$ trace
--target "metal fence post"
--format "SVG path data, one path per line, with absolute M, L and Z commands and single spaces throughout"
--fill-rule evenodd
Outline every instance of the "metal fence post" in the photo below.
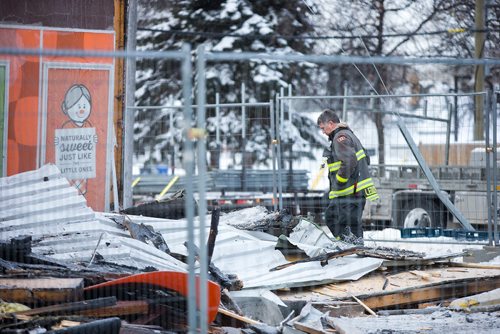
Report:
M 272 179 L 273 181 L 273 198 L 272 202 L 274 211 L 278 210 L 277 209 L 277 193 L 276 195 L 277 190 L 276 169 L 276 147 L 277 143 L 275 123 L 275 114 L 273 102 L 274 101 L 270 100 L 270 117 L 271 139 L 271 147 L 273 175 Z
M 348 100 L 344 98 L 343 100 L 342 109 L 342 120 L 345 122 L 347 122 L 347 110 Z M 346 83 L 344 83 L 344 96 L 347 96 L 348 94 L 348 84 Z
M 220 167 L 221 152 L 222 146 L 221 148 L 220 131 L 220 94 L 216 93 L 215 99 L 216 109 L 216 135 L 217 165 L 218 170 Z
M 281 147 L 282 139 L 282 128 L 280 120 L 282 111 L 281 110 L 281 102 L 280 95 L 281 94 L 277 93 L 276 98 L 276 104 L 277 110 L 275 114 L 276 118 L 277 144 L 277 152 L 278 174 L 278 186 L 279 206 L 279 210 L 283 210 L 282 187 L 282 168 L 283 168 Z
M 496 94 L 494 92 L 492 95 L 493 102 L 492 109 L 492 119 L 493 131 L 492 135 L 493 147 L 493 213 L 494 231 L 494 235 L 495 245 L 499 247 L 498 215 L 500 214 L 498 206 L 498 162 L 497 157 L 498 143 L 497 132 L 498 118 L 496 98 Z
M 491 189 L 492 183 L 492 175 L 490 155 L 490 107 L 489 109 L 490 104 L 486 103 L 485 107 L 484 124 L 485 134 L 484 138 L 485 142 L 485 167 L 487 187 L 486 192 L 486 198 L 488 222 L 488 245 L 492 246 L 495 236 L 492 234 L 494 226 L 493 227 L 492 197 L 492 193 Z
M 206 232 L 205 228 L 206 206 L 206 177 L 207 173 L 206 160 L 206 144 L 205 135 L 200 133 L 197 139 L 197 147 L 198 183 L 198 189 L 199 199 L 198 203 L 199 209 L 199 248 L 200 278 L 199 282 L 200 304 L 200 333 L 208 333 L 208 324 L 207 307 L 208 303 L 207 288 L 208 267 L 207 258 Z M 205 105 L 206 101 L 205 58 L 205 45 L 203 44 L 197 47 L 197 85 L 198 89 L 197 94 L 197 126 L 199 131 L 205 128 L 206 124 Z
M 123 143 L 122 190 L 122 204 L 123 208 L 128 208 L 133 204 L 132 197 L 132 179 L 134 140 L 134 111 L 127 108 L 134 105 L 135 97 L 135 83 L 136 61 L 136 57 L 126 57 L 126 72 L 125 105 L 123 119 L 124 124 L 123 133 Z M 136 47 L 137 1 L 138 0 L 129 0 L 127 32 L 127 51 L 135 51 Z
M 245 98 L 246 100 L 245 93 L 245 85 L 243 82 L 241 85 L 241 100 L 242 106 L 241 104 L 242 118 L 242 154 L 242 174 L 241 183 L 242 189 L 244 192 L 247 188 L 247 180 L 246 155 L 246 145 L 247 141 L 246 136 L 246 117 Z
M 447 125 L 446 129 L 446 133 L 445 154 L 445 165 L 447 166 L 449 165 L 450 147 L 451 126 L 451 122 L 453 111 L 453 107 L 451 103 L 446 98 L 447 103 L 448 115 L 448 120 L 446 124 Z
M 189 44 L 184 44 L 182 48 L 184 55 L 182 66 L 183 94 L 184 106 L 184 115 L 183 134 L 184 138 L 183 161 L 187 176 L 185 189 L 186 193 L 185 207 L 187 223 L 188 263 L 188 332 L 193 334 L 197 332 L 196 296 L 195 273 L 195 256 L 194 233 L 194 191 L 193 182 L 194 156 L 193 143 L 190 138 L 190 134 L 192 117 L 192 103 L 191 99 L 192 85 L 191 81 L 192 75 L 191 52 L 191 48 Z

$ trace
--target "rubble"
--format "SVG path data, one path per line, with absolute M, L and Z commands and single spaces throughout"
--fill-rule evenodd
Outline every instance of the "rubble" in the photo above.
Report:
M 396 315 L 380 317 L 332 318 L 328 319 L 332 327 L 336 329 L 338 333 L 361 334 L 392 333 L 396 334 L 419 333 L 433 333 L 435 334 L 447 332 L 458 333 L 498 333 L 500 326 L 498 318 L 500 315 L 499 311 L 491 314 L 485 313 L 479 313 L 474 315 L 451 311 L 444 309 L 440 309 L 428 314 L 418 314 Z
M 485 333 L 499 325 L 495 317 L 487 321 L 482 312 L 496 312 L 500 309 L 496 292 L 500 285 L 500 268 L 496 266 L 482 266 L 458 264 L 450 260 L 465 253 L 454 253 L 435 255 L 383 247 L 366 247 L 332 239 L 318 226 L 301 217 L 293 217 L 285 212 L 267 212 L 266 208 L 256 207 L 223 214 L 215 206 L 213 212 L 206 216 L 205 240 L 200 240 L 200 220 L 195 218 L 194 247 L 207 246 L 209 278 L 208 289 L 209 319 L 212 333 L 272 333 L 381 332 L 389 328 L 397 334 L 400 323 L 408 322 L 408 329 L 419 331 L 417 319 L 425 314 L 433 320 L 429 323 L 419 322 L 429 332 L 447 329 L 444 319 L 453 318 L 465 328 L 481 322 Z M 185 218 L 175 219 L 158 218 L 128 214 L 94 212 L 52 165 L 47 165 L 37 170 L 0 179 L 0 298 L 4 301 L 0 306 L 0 333 L 15 333 L 52 330 L 56 333 L 82 333 L 89 329 L 104 333 L 162 333 L 187 331 L 187 222 Z M 460 306 L 458 312 L 446 307 L 449 303 Z M 481 311 L 471 315 L 464 314 L 462 309 Z M 433 307 L 419 312 L 410 310 L 426 306 Z M 397 311 L 407 310 L 407 314 L 393 314 Z M 471 294 L 488 293 L 475 297 Z M 452 302 L 459 297 L 467 298 Z

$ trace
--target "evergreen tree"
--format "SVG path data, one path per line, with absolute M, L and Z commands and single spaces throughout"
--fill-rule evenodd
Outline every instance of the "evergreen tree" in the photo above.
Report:
M 190 43 L 194 53 L 198 45 L 205 43 L 207 51 L 247 51 L 269 53 L 307 53 L 314 47 L 312 40 L 303 37 L 311 34 L 313 30 L 306 4 L 300 0 L 287 0 L 257 1 L 239 0 L 151 1 L 139 1 L 138 50 L 179 50 L 183 43 Z M 256 61 L 246 62 L 206 63 L 207 103 L 215 103 L 215 92 L 219 93 L 221 102 L 240 102 L 241 84 L 244 83 L 247 102 L 269 102 L 281 88 L 290 84 L 301 93 L 314 93 L 312 84 L 317 68 L 314 64 Z M 137 88 L 136 99 L 138 105 L 163 105 L 175 103 L 182 104 L 181 97 L 182 88 L 179 62 L 166 60 L 138 60 Z M 151 113 L 140 112 L 137 116 L 136 134 L 139 145 L 137 153 L 152 161 L 166 161 L 165 153 L 172 150 L 179 150 L 180 129 L 170 129 L 169 120 L 173 111 L 177 119 L 182 111 L 164 110 L 151 117 Z M 241 126 L 227 126 L 222 134 L 225 143 L 234 147 L 245 146 L 245 150 L 249 152 L 248 163 L 259 162 L 263 163 L 269 160 L 270 129 L 269 118 L 262 110 L 248 109 L 247 122 L 248 143 L 243 143 L 240 135 Z M 210 149 L 215 149 L 214 132 L 216 127 L 213 110 L 207 110 Z M 241 114 L 236 110 L 221 110 L 227 122 L 241 120 Z M 299 151 L 310 152 L 308 141 L 294 138 L 294 144 Z M 299 129 L 295 131 L 310 139 L 309 129 Z M 300 119 L 296 123 L 303 124 Z

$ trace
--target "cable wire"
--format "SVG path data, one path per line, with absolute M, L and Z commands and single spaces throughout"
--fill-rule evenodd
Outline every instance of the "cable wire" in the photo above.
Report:
M 380 35 L 318 35 L 314 36 L 308 35 L 291 35 L 269 34 L 265 35 L 255 34 L 245 34 L 223 33 L 200 31 L 190 31 L 170 29 L 169 30 L 163 29 L 141 27 L 137 27 L 137 31 L 147 31 L 151 32 L 172 34 L 184 36 L 201 37 L 214 38 L 233 37 L 249 39 L 273 39 L 280 38 L 288 40 L 304 40 L 349 39 L 355 39 L 360 38 L 370 39 L 382 37 L 385 38 L 413 37 L 418 36 L 425 36 L 445 34 L 447 35 L 460 34 L 470 34 L 478 32 L 488 33 L 493 32 L 500 32 L 500 29 L 483 29 L 461 28 L 453 28 L 442 30 L 423 32 L 393 33 Z

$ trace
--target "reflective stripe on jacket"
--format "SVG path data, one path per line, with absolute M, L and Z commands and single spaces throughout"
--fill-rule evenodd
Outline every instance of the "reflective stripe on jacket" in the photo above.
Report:
M 364 196 L 371 201 L 376 201 L 379 197 L 368 169 L 369 162 L 365 152 L 359 140 L 350 129 L 344 126 L 338 128 L 330 135 L 331 145 L 330 155 L 327 160 L 329 172 L 330 186 L 329 198 L 332 199 L 339 197 L 353 195 L 362 191 Z

